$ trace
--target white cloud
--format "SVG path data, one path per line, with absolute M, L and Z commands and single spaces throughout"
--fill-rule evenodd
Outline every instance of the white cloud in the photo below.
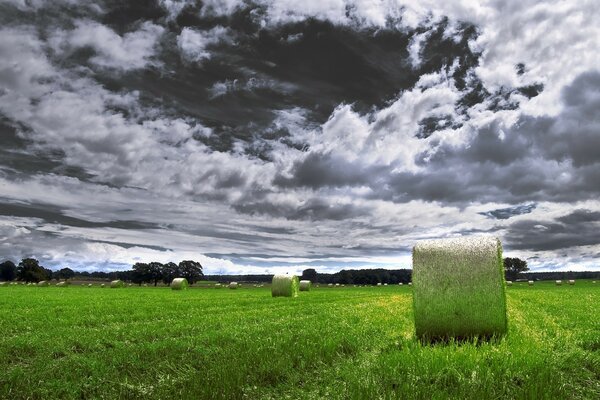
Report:
M 221 26 L 217 26 L 207 31 L 200 31 L 190 28 L 185 27 L 177 38 L 177 43 L 183 58 L 189 61 L 200 62 L 211 58 L 211 54 L 208 49 L 211 46 L 223 42 L 232 42 L 228 29 Z
M 102 68 L 112 68 L 125 71 L 143 68 L 152 63 L 158 41 L 164 30 L 162 26 L 156 25 L 150 22 L 145 22 L 136 30 L 125 34 L 121 36 L 108 27 L 91 20 L 80 20 L 75 23 L 76 27 L 70 31 L 57 30 L 48 41 L 54 50 L 60 53 L 88 47 L 93 49 L 96 54 L 89 59 L 95 65 Z

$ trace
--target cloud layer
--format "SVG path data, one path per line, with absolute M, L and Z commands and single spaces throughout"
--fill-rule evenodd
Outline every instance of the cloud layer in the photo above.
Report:
M 593 2 L 522 2 L 512 5 L 488 0 L 476 8 L 464 1 L 430 2 L 322 0 L 299 3 L 290 1 L 150 1 L 142 6 L 137 2 L 6 1 L 0 9 L 0 258 L 40 257 L 48 266 L 118 270 L 137 261 L 198 259 L 209 272 L 298 271 L 308 266 L 327 271 L 350 267 L 410 267 L 410 249 L 418 239 L 478 234 L 500 236 L 508 255 L 527 258 L 535 269 L 599 269 L 600 157 L 600 90 L 598 9 Z

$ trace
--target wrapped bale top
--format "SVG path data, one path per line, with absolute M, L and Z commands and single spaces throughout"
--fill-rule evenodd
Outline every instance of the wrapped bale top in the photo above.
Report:
M 274 275 L 272 281 L 272 297 L 297 297 L 299 289 L 299 281 L 297 276 L 293 275 Z
M 413 299 L 416 333 L 420 338 L 461 338 L 479 336 L 504 335 L 507 330 L 507 316 L 501 242 L 497 238 L 475 237 L 424 241 L 417 243 L 413 249 L 413 272 L 414 292 Z
M 184 290 L 188 288 L 188 282 L 186 278 L 176 278 L 171 282 L 170 286 L 172 290 Z
M 301 280 L 299 283 L 299 290 L 302 291 L 309 291 L 311 286 L 311 281 L 309 280 Z

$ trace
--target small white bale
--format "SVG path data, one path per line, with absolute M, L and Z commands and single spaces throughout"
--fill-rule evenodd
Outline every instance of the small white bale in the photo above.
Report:
M 575 280 L 570 280 L 568 281 L 569 285 L 574 285 L 575 284 Z
M 562 281 L 560 280 L 556 280 L 555 282 L 556 286 L 560 286 L 562 285 Z
M 382 284 L 383 283 L 379 282 L 378 281 L 377 286 L 382 286 Z
M 388 283 L 384 283 L 383 287 L 384 286 L 388 286 Z
M 530 280 L 529 279 L 528 284 L 529 286 L 533 286 L 534 285 L 534 281 Z
M 100 285 L 101 288 L 105 288 L 105 284 L 103 283 L 101 284 Z
M 113 280 L 112 282 L 111 280 L 110 287 L 113 288 L 123 288 L 125 286 L 123 281 L 121 280 Z
M 310 291 L 311 285 L 311 281 L 309 280 L 301 280 L 299 283 L 299 290 L 302 291 Z
M 91 283 L 86 286 L 91 287 L 94 285 Z
M 238 283 L 236 282 L 230 282 L 229 287 L 228 285 L 229 289 L 237 289 L 238 287 Z
M 341 285 L 338 283 L 336 283 L 335 286 L 338 287 Z
M 506 281 L 506 285 L 508 286 L 512 286 L 513 282 L 511 281 Z
M 412 286 L 412 282 L 409 282 L 408 285 L 411 286 Z
M 333 285 L 334 284 L 330 283 L 329 282 L 328 287 L 333 287 Z
M 213 286 L 217 289 L 220 289 L 224 286 L 219 283 L 217 283 Z

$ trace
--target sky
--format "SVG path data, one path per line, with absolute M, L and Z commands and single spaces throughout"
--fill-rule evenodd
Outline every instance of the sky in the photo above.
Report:
M 418 240 L 478 235 L 500 237 L 506 256 L 525 258 L 533 271 L 574 270 L 600 271 L 600 7 L 597 0 L 566 1 L 368 0 L 147 0 L 143 1 L 33 0 L 0 0 L 0 259 L 37 258 L 45 267 L 95 271 L 127 270 L 134 262 L 197 260 L 209 274 L 300 272 L 308 267 L 324 273 L 353 268 L 411 268 L 411 249 Z

